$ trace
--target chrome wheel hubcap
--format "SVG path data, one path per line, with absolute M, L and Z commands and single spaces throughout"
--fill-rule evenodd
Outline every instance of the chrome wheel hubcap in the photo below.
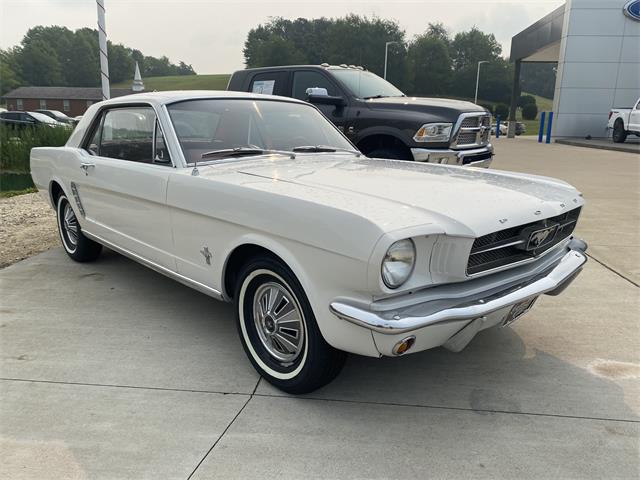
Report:
M 67 202 L 64 207 L 63 217 L 62 222 L 65 233 L 66 239 L 69 243 L 71 247 L 76 247 L 78 242 L 78 224 L 77 219 L 73 210 L 68 202 Z
M 254 295 L 253 308 L 253 316 L 257 332 L 262 343 L 270 355 L 279 361 L 285 363 L 292 363 L 300 354 L 304 345 L 305 328 L 301 310 L 297 302 L 287 289 L 275 282 L 269 282 L 260 286 Z

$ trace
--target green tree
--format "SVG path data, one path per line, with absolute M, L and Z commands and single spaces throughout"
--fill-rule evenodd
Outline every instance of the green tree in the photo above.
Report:
M 5 50 L 0 49 L 0 96 L 20 86 L 22 82 L 19 71 L 17 70 L 16 53 L 16 48 Z
M 299 50 L 295 46 L 292 41 L 276 36 L 273 36 L 261 42 L 258 46 L 255 52 L 255 60 L 258 65 L 270 65 L 272 66 L 308 63 L 304 54 Z
M 401 88 L 407 83 L 407 72 L 405 34 L 396 22 L 380 19 L 376 17 L 371 18 L 354 15 L 349 15 L 343 18 L 333 19 L 322 18 L 312 20 L 302 19 L 290 20 L 276 18 L 249 31 L 243 50 L 247 67 L 255 67 L 296 63 L 304 63 L 319 64 L 325 62 L 333 64 L 352 64 L 361 65 L 382 76 L 384 68 L 384 58 L 385 42 L 389 41 L 398 42 L 389 48 L 388 73 L 389 79 Z
M 132 50 L 121 44 L 113 44 L 109 41 L 108 46 L 109 70 L 110 79 L 112 83 L 118 83 L 133 79 L 135 68 L 135 63 L 132 56 Z
M 497 60 L 500 56 L 502 49 L 500 45 L 493 34 L 486 34 L 474 27 L 470 31 L 457 33 L 451 44 L 451 54 L 453 61 L 453 66 L 456 71 L 461 71 L 471 68 L 476 69 L 478 61 L 490 61 Z
M 411 86 L 411 93 L 419 95 L 441 95 L 445 94 L 449 91 L 452 77 L 451 61 L 447 45 L 439 35 L 434 35 L 430 32 L 425 33 L 427 34 L 418 37 L 410 44 L 408 51 L 408 58 Z

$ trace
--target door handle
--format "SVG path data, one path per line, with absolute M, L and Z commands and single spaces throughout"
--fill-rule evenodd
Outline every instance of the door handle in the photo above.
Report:
M 84 171 L 85 175 L 88 175 L 88 170 L 91 168 L 95 168 L 95 164 L 93 163 L 89 163 L 83 162 L 82 164 L 81 162 L 80 168 Z

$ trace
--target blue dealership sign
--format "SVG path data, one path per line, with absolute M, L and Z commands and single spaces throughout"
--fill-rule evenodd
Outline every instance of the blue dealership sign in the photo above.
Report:
M 632 0 L 625 4 L 623 8 L 624 14 L 633 19 L 640 22 L 640 0 Z

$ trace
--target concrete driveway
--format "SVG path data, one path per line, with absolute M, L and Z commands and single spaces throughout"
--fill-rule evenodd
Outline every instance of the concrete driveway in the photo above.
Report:
M 258 378 L 244 354 L 236 333 L 232 309 L 108 251 L 94 264 L 73 264 L 58 248 L 1 270 L 0 371 L 0 478 L 17 479 L 362 478 L 638 478 L 640 423 L 639 236 L 638 219 L 639 159 L 635 155 L 556 145 L 539 145 L 525 137 L 514 140 L 498 139 L 495 167 L 558 176 L 579 186 L 588 200 L 579 231 L 590 242 L 592 261 L 563 297 L 542 297 L 534 311 L 511 328 L 484 331 L 459 355 L 439 349 L 395 359 L 350 358 L 338 380 L 307 397 L 288 397 Z

